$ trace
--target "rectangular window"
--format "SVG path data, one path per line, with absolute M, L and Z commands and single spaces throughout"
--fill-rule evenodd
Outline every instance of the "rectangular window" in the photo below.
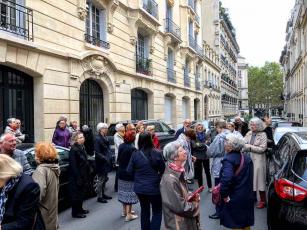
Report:
M 93 45 L 109 49 L 109 44 L 106 40 L 106 12 L 104 9 L 100 8 L 95 5 L 90 1 L 86 3 L 88 7 L 87 6 L 88 11 L 86 19 L 86 31 L 85 38 L 87 42 L 92 44 Z

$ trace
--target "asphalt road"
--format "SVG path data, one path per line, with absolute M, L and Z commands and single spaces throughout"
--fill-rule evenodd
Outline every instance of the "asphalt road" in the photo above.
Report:
M 114 174 L 113 172 L 110 176 L 110 180 L 107 184 L 107 189 L 106 194 L 110 195 L 114 198 L 106 204 L 97 203 L 95 197 L 84 202 L 84 208 L 91 210 L 85 219 L 75 219 L 71 218 L 71 210 L 70 208 L 60 213 L 59 217 L 60 229 L 65 230 L 136 230 L 140 229 L 140 218 L 130 222 L 125 222 L 123 217 L 121 217 L 121 212 L 122 208 L 121 203 L 117 202 L 116 194 L 113 190 Z M 201 225 L 203 230 L 214 230 L 227 229 L 219 225 L 219 220 L 212 220 L 208 218 L 208 215 L 214 212 L 214 207 L 211 201 L 211 195 L 206 189 L 201 195 Z M 261 210 L 255 209 L 255 224 L 252 230 L 267 230 L 266 221 L 266 209 Z M 139 205 L 136 205 L 132 208 L 140 215 L 140 209 Z

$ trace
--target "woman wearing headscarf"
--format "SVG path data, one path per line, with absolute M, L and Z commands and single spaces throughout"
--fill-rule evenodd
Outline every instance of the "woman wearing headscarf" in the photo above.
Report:
M 182 133 L 180 134 L 177 140 L 185 150 L 187 155 L 187 160 L 184 167 L 185 167 L 185 173 L 187 181 L 187 183 L 191 183 L 193 182 L 194 174 L 194 166 L 193 162 L 197 161 L 196 160 L 196 156 L 195 158 L 192 154 L 191 140 L 195 140 L 196 139 L 196 135 L 194 130 L 192 129 L 187 129 Z
M 44 223 L 39 210 L 40 189 L 38 184 L 34 182 L 31 176 L 22 173 L 22 166 L 10 157 L 4 154 L 0 154 L 0 190 L 1 188 L 0 197 L 0 226 L 1 230 L 44 230 L 45 228 Z
M 253 186 L 254 192 L 259 191 L 260 199 L 256 207 L 260 209 L 264 208 L 266 205 L 266 196 L 265 192 L 266 182 L 266 154 L 265 154 L 267 147 L 267 136 L 264 131 L 264 125 L 261 119 L 255 117 L 250 120 L 249 125 L 250 131 L 246 135 L 244 139 L 246 144 L 244 150 L 249 153 L 254 165 L 254 169 Z
M 86 189 L 90 184 L 89 177 L 91 168 L 90 167 L 87 157 L 84 145 L 84 141 L 85 141 L 83 133 L 79 132 L 74 135 L 74 144 L 71 148 L 69 154 L 69 172 L 70 188 L 72 204 L 72 218 L 85 218 L 87 213 L 90 212 L 82 208 Z
M 59 228 L 58 221 L 58 202 L 59 184 L 60 168 L 58 162 L 58 154 L 56 150 L 52 144 L 43 142 L 36 144 L 35 149 L 35 159 L 38 165 L 32 176 L 34 180 L 39 184 L 40 188 L 40 210 L 47 230 L 55 230 Z
M 133 175 L 127 172 L 127 167 L 130 161 L 131 157 L 133 153 L 136 149 L 133 145 L 135 138 L 135 133 L 131 131 L 127 131 L 124 135 L 124 142 L 119 146 L 118 159 L 118 169 L 117 173 L 118 177 L 118 199 L 123 205 L 123 210 L 121 215 L 125 217 L 125 221 L 130 221 L 136 219 L 138 216 L 132 210 L 132 205 L 137 203 L 138 199 L 133 189 L 133 185 L 134 185 L 133 181 L 134 179 Z
M 167 161 L 166 168 L 164 173 L 160 184 L 160 188 L 162 199 L 163 214 L 164 218 L 165 229 L 174 230 L 180 229 L 181 230 L 199 230 L 200 228 L 199 218 L 200 210 L 199 202 L 200 200 L 198 195 L 192 200 L 188 202 L 189 193 L 184 174 L 185 170 L 184 164 L 187 159 L 187 154 L 185 150 L 179 142 L 175 141 L 168 144 L 164 147 L 163 153 L 164 157 Z

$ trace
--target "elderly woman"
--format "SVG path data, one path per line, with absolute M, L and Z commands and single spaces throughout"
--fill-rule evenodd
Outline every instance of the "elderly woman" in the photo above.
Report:
M 1 191 L 0 196 L 0 229 L 5 230 L 33 230 L 31 229 L 39 230 L 43 230 L 45 229 L 43 221 L 39 211 L 39 205 L 40 189 L 38 184 L 34 182 L 31 176 L 22 173 L 22 166 L 10 157 L 4 154 L 0 154 L 0 187 Z
M 97 125 L 97 129 L 98 135 L 96 136 L 94 148 L 95 150 L 95 159 L 97 178 L 97 185 L 96 189 L 97 195 L 97 202 L 102 203 L 107 203 L 107 199 L 108 200 L 112 199 L 112 197 L 106 195 L 105 192 L 105 186 L 108 179 L 108 173 L 112 171 L 112 166 L 111 159 L 112 155 L 108 138 L 106 136 L 108 132 L 108 125 L 105 123 L 100 123 Z
M 244 139 L 246 144 L 245 145 L 245 152 L 249 153 L 253 162 L 254 166 L 253 189 L 255 192 L 259 191 L 260 199 L 259 203 L 257 204 L 257 208 L 261 209 L 266 206 L 265 188 L 266 184 L 266 157 L 265 153 L 267 148 L 267 137 L 265 132 L 263 132 L 264 128 L 263 121 L 258 118 L 252 118 L 249 123 L 250 131 L 246 135 Z
M 53 135 L 52 141 L 55 145 L 67 148 L 71 147 L 70 146 L 70 141 L 71 135 L 67 127 L 66 121 L 64 120 L 60 120 L 58 123 L 58 127 L 56 127 L 56 128 Z
M 116 133 L 114 135 L 114 141 L 115 159 L 115 163 L 117 167 L 117 163 L 119 147 L 122 143 L 124 143 L 125 126 L 121 123 L 117 123 L 115 127 Z M 117 193 L 118 189 L 118 174 L 116 173 L 114 187 L 114 189 Z
M 139 149 L 138 145 L 139 135 L 145 132 L 145 128 L 143 124 L 138 124 L 136 127 L 136 135 L 135 142 L 134 144 L 136 149 Z
M 236 135 L 241 138 L 243 138 L 242 134 L 240 132 L 235 130 L 235 124 L 232 122 L 228 122 L 227 124 L 227 128 L 232 134 Z
M 60 168 L 58 162 L 58 154 L 56 150 L 52 144 L 48 143 L 38 143 L 35 147 L 35 159 L 38 165 L 32 176 L 34 180 L 39 184 L 40 188 L 40 210 L 47 230 L 54 230 L 58 229 L 58 202 L 59 184 Z
M 185 150 L 179 142 L 175 141 L 165 145 L 163 153 L 164 157 L 167 161 L 167 165 L 160 184 L 160 188 L 162 199 L 162 204 L 165 228 L 166 229 L 174 229 L 187 230 L 196 230 L 200 229 L 199 220 L 200 207 L 199 204 L 199 195 L 192 201 L 188 201 L 189 194 L 186 182 L 184 178 L 185 167 L 184 166 L 187 159 L 187 154 Z
M 89 185 L 89 174 L 91 169 L 88 161 L 84 145 L 85 139 L 83 133 L 77 132 L 74 136 L 73 141 L 74 139 L 74 144 L 71 148 L 69 154 L 69 170 L 70 188 L 72 204 L 72 218 L 85 218 L 87 213 L 90 211 L 83 209 L 83 202 L 86 189 Z
M 222 205 L 222 209 L 220 215 L 220 224 L 228 228 L 249 230 L 254 223 L 253 187 L 253 162 L 249 156 L 241 154 L 241 151 L 245 144 L 244 139 L 234 134 L 230 134 L 226 136 L 225 147 L 225 152 L 226 154 L 222 162 L 220 181 L 220 192 L 223 204 Z
M 195 172 L 195 177 L 198 181 L 198 183 L 199 187 L 203 185 L 203 172 L 202 174 L 203 168 L 204 168 L 206 176 L 207 184 L 209 192 L 213 191 L 212 190 L 212 186 L 210 168 L 210 163 L 206 153 L 207 149 L 206 142 L 206 136 L 203 124 L 198 122 L 195 126 L 196 140 L 191 140 L 192 146 L 192 155 L 196 157 L 196 160 L 194 164 Z
M 138 216 L 134 214 L 134 211 L 132 211 L 132 205 L 137 203 L 138 199 L 136 195 L 133 190 L 133 182 L 134 178 L 132 174 L 128 173 L 126 169 L 130 161 L 131 157 L 133 153 L 136 149 L 133 145 L 135 138 L 135 133 L 131 130 L 124 133 L 124 142 L 119 146 L 118 157 L 118 169 L 117 173 L 118 179 L 118 200 L 123 204 L 123 209 L 122 216 L 125 217 L 125 221 L 130 221 L 136 219 Z
M 187 130 L 180 134 L 177 140 L 185 150 L 187 155 L 187 160 L 184 167 L 185 167 L 185 174 L 187 181 L 187 183 L 193 183 L 194 173 L 194 166 L 193 162 L 197 161 L 196 160 L 196 157 L 192 156 L 192 153 L 191 140 L 195 140 L 196 139 L 196 135 L 194 130 L 192 129 L 185 129 Z
M 74 120 L 70 122 L 70 127 L 69 125 L 68 129 L 70 133 L 71 138 L 70 141 L 70 142 L 71 147 L 74 143 L 73 138 L 72 138 L 74 135 L 76 133 L 80 130 L 78 126 L 78 122 L 75 120 Z

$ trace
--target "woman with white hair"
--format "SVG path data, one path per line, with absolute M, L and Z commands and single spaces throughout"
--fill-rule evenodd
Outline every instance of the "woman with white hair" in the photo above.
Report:
M 265 193 L 266 181 L 266 157 L 265 152 L 267 148 L 267 137 L 265 132 L 263 132 L 264 128 L 264 124 L 261 119 L 255 117 L 250 120 L 249 125 L 250 131 L 246 135 L 244 139 L 245 141 L 245 152 L 249 153 L 254 165 L 254 169 L 253 186 L 254 192 L 259 191 L 260 199 L 259 203 L 257 204 L 257 208 L 261 209 L 266 206 L 266 197 Z
M 108 174 L 112 169 L 112 165 L 111 160 L 112 156 L 109 141 L 106 136 L 108 131 L 108 125 L 105 123 L 99 123 L 97 126 L 97 130 L 98 134 L 96 137 L 94 146 L 95 152 L 96 174 L 97 172 L 97 185 L 96 189 L 97 195 L 97 202 L 102 203 L 107 203 L 107 200 L 112 199 L 112 197 L 105 195 L 104 191 L 105 189 L 105 185 L 108 179 Z
M 230 134 L 226 136 L 225 145 L 225 152 L 226 154 L 222 162 L 222 166 L 220 175 L 220 193 L 222 201 L 220 216 L 220 224 L 228 228 L 248 230 L 254 223 L 253 186 L 253 163 L 251 159 L 248 155 L 243 155 L 241 151 L 245 144 L 244 139 L 235 134 Z
M 22 166 L 10 157 L 5 154 L 0 154 L 0 224 L 0 229 L 4 230 L 8 229 L 21 230 L 44 230 L 45 228 L 44 223 L 39 211 L 39 207 L 40 189 L 38 184 L 34 182 L 31 176 L 22 173 Z
M 184 178 L 185 168 L 184 166 L 187 159 L 187 154 L 185 150 L 177 140 L 173 142 L 169 143 L 164 147 L 163 153 L 164 157 L 167 161 L 167 165 L 160 184 L 160 188 L 162 199 L 162 204 L 165 228 L 166 229 L 196 230 L 200 229 L 199 220 L 199 203 L 200 199 L 198 194 L 192 201 L 188 201 L 189 194 L 188 189 L 186 182 Z
M 114 139 L 113 137 L 114 142 L 115 160 L 116 168 L 118 165 L 117 161 L 118 157 L 119 146 L 123 143 L 124 143 L 125 127 L 122 123 L 117 123 L 115 127 L 116 133 L 114 135 Z M 118 189 L 118 176 L 116 172 L 114 187 L 114 189 L 117 193 Z

